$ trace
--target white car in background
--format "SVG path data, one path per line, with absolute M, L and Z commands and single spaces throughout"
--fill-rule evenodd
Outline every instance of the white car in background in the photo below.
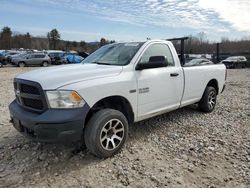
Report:
M 222 61 L 223 65 L 224 63 L 226 67 L 229 68 L 245 68 L 247 63 L 247 61 L 246 57 L 242 56 L 233 56 L 229 57 Z

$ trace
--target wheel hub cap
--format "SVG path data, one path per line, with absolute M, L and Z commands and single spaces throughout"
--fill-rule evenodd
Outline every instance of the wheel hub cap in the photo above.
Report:
M 103 149 L 108 150 L 113 150 L 117 148 L 120 144 L 122 141 L 124 137 L 124 126 L 122 122 L 120 120 L 116 119 L 112 119 L 108 121 L 103 127 L 100 134 L 100 142 Z
M 210 92 L 208 99 L 209 107 L 210 109 L 214 108 L 216 101 L 216 94 L 213 90 L 212 92 Z

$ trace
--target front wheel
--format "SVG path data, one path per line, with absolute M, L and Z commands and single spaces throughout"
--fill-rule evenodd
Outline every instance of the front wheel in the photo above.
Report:
M 111 109 L 104 109 L 95 113 L 91 118 L 87 124 L 84 133 L 84 137 L 85 143 L 90 152 L 97 156 L 97 157 L 104 158 L 110 157 L 114 155 L 120 151 L 125 143 L 128 135 L 128 123 L 126 117 L 119 111 Z
M 43 67 L 47 67 L 48 66 L 48 62 L 46 61 L 45 60 L 42 64 Z
M 200 99 L 199 106 L 200 110 L 204 112 L 212 112 L 214 110 L 216 103 L 217 93 L 215 88 L 210 86 L 206 87 L 206 88 L 201 100 Z

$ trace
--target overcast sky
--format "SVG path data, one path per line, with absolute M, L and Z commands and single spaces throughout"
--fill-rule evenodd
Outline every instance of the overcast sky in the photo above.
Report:
M 221 37 L 228 37 L 232 39 L 239 39 L 246 36 L 250 36 L 250 0 L 0 0 L 0 27 L 9 26 L 15 31 L 23 32 L 29 32 L 34 35 L 44 35 L 53 28 L 57 28 L 61 34 L 61 38 L 67 40 L 75 40 L 96 41 L 103 37 L 120 41 L 142 41 L 149 37 L 153 39 L 160 39 L 164 38 L 185 36 L 190 34 L 194 35 L 200 32 L 205 32 L 209 40 L 220 40 Z

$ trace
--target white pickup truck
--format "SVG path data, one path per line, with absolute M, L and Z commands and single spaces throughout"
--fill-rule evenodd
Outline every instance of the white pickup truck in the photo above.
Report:
M 226 75 L 226 67 L 222 64 L 213 64 L 194 66 L 181 66 L 178 56 L 171 42 L 160 40 L 152 40 L 145 42 L 117 43 L 106 45 L 94 52 L 79 64 L 39 69 L 19 75 L 14 80 L 16 99 L 9 105 L 11 120 L 15 128 L 25 135 L 35 140 L 45 142 L 65 142 L 83 141 L 91 152 L 99 157 L 109 157 L 120 151 L 127 138 L 129 125 L 142 120 L 161 114 L 192 104 L 197 103 L 202 112 L 211 112 L 215 108 L 217 95 L 224 90 Z

